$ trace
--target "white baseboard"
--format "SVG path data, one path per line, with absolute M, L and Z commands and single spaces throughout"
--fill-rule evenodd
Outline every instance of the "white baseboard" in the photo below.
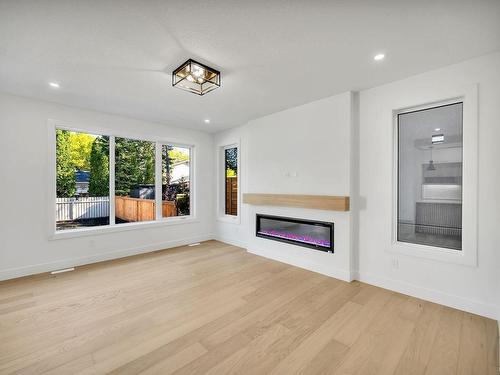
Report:
M 243 248 L 244 249 L 248 248 L 246 242 L 231 238 L 223 236 L 215 235 L 214 238 L 215 240 L 231 245 Z
M 432 302 L 454 308 L 497 320 L 499 319 L 499 311 L 497 306 L 451 294 L 445 293 L 434 289 L 430 289 L 413 284 L 408 283 L 371 274 L 367 274 L 356 272 L 354 276 L 356 280 L 369 284 L 393 291 Z
M 284 257 L 272 252 L 255 249 L 248 249 L 247 251 L 254 254 L 316 272 L 332 277 L 346 281 L 358 280 L 376 286 L 447 306 L 483 316 L 500 321 L 500 306 L 491 305 L 478 301 L 408 283 L 371 274 L 361 274 L 355 271 L 351 272 L 340 269 L 332 269 L 321 264 L 310 262 L 306 263 L 303 259 L 295 259 L 288 256 Z M 242 241 L 206 234 L 207 235 L 196 236 L 175 240 L 114 251 L 82 257 L 2 270 L 0 272 L 0 281 L 37 274 L 109 260 L 170 248 L 213 239 L 239 247 L 247 248 L 247 244 Z
M 337 268 L 333 268 L 319 263 L 305 261 L 303 258 L 297 259 L 293 257 L 288 254 L 285 256 L 279 254 L 279 253 L 271 251 L 252 248 L 248 248 L 247 251 L 253 254 L 261 256 L 266 258 L 271 259 L 305 269 L 348 282 L 352 281 L 351 276 L 351 272 Z
M 85 265 L 103 261 L 116 259 L 139 254 L 175 247 L 186 245 L 192 243 L 206 241 L 214 238 L 212 234 L 197 236 L 175 240 L 168 241 L 131 248 L 112 251 L 83 257 L 67 259 L 53 262 L 44 263 L 16 268 L 5 269 L 0 271 L 0 281 L 26 276 L 48 272 L 61 269 Z

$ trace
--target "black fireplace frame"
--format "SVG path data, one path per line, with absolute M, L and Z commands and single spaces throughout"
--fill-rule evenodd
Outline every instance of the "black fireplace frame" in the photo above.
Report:
M 325 252 L 334 253 L 334 222 L 328 222 L 295 218 L 262 214 L 256 214 L 256 229 L 255 233 L 256 237 L 258 237 L 291 244 L 303 247 L 311 248 L 317 250 Z M 330 246 L 329 248 L 318 245 L 310 244 L 290 239 L 276 237 L 260 233 L 260 218 L 268 219 L 272 219 L 291 222 L 301 224 L 306 224 L 325 227 L 330 229 Z

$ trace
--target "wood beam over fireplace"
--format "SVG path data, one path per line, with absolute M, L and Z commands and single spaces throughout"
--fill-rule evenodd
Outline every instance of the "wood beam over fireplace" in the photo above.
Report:
M 350 198 L 346 196 L 307 195 L 285 194 L 271 194 L 247 193 L 243 195 L 243 203 L 254 205 L 271 205 L 325 210 L 338 211 L 349 211 L 350 203 Z

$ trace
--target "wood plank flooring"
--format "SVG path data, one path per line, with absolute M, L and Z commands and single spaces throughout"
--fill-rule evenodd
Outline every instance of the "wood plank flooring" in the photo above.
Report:
M 247 253 L 240 248 L 209 240 L 196 247 L 182 247 L 78 268 L 73 272 L 53 276 L 45 274 L 0 283 L 0 374 L 210 374 L 376 374 L 420 375 L 440 374 L 498 374 L 498 334 L 496 321 L 413 298 L 358 282 L 348 283 Z

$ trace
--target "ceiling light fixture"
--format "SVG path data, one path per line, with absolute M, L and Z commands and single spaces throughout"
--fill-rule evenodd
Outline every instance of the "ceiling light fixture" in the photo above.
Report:
M 60 85 L 58 83 L 54 82 L 49 82 L 49 86 L 53 88 L 60 88 Z
M 433 171 L 436 170 L 433 159 L 432 154 L 433 147 L 431 145 L 430 150 L 430 158 L 429 163 L 426 169 L 429 171 Z
M 210 124 L 210 119 L 205 119 L 204 122 L 208 124 L 209 122 Z
M 441 128 L 436 128 L 434 129 L 436 132 L 441 130 Z
M 431 143 L 434 144 L 439 144 L 444 143 L 444 134 L 435 134 L 437 135 L 432 135 L 431 139 Z
M 200 95 L 200 96 L 212 91 L 220 86 L 220 72 L 196 61 L 189 59 L 172 72 L 172 86 Z
M 385 54 L 380 53 L 380 54 L 375 55 L 374 58 L 375 61 L 379 61 L 384 59 L 385 58 Z

